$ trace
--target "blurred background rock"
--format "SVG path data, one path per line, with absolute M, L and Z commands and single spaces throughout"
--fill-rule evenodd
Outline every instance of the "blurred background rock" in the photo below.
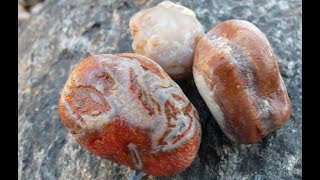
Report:
M 71 136 L 63 126 L 58 115 L 58 99 L 69 74 L 81 60 L 90 55 L 102 53 L 110 53 L 133 52 L 131 46 L 132 41 L 128 24 L 132 15 L 138 11 L 158 4 L 162 0 L 47 0 L 43 1 L 35 0 L 26 1 L 20 0 L 18 7 L 19 11 L 18 16 L 18 123 L 18 179 L 43 179 L 48 180 L 63 179 L 102 179 L 136 179 L 147 178 L 144 174 L 96 156 L 83 149 Z M 182 89 L 199 112 L 202 129 L 202 142 L 197 156 L 191 166 L 182 173 L 172 177 L 147 177 L 155 179 L 193 180 L 202 179 L 248 179 L 252 180 L 275 179 L 301 179 L 302 151 L 302 114 L 301 77 L 302 67 L 302 38 L 301 1 L 294 0 L 172 0 L 193 10 L 204 27 L 206 32 L 219 23 L 231 19 L 243 19 L 251 22 L 261 29 L 266 35 L 277 57 L 281 74 L 286 85 L 292 104 L 292 113 L 288 123 L 281 129 L 271 134 L 257 144 L 245 145 L 235 143 L 226 138 L 215 121 L 198 92 L 192 78 L 180 83 Z
M 19 25 L 23 22 L 29 19 L 30 15 L 30 14 L 34 14 L 38 13 L 43 6 L 43 4 L 44 0 L 18 0 L 18 25 Z

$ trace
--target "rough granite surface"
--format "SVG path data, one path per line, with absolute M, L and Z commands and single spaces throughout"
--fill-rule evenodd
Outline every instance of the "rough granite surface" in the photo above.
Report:
M 199 94 L 192 78 L 180 83 L 182 89 L 197 109 L 201 118 L 202 132 L 202 140 L 198 155 L 190 167 L 180 174 L 172 177 L 152 177 L 98 157 L 82 148 L 72 137 L 63 126 L 58 115 L 58 99 L 68 76 L 79 61 L 90 55 L 102 53 L 110 53 L 133 52 L 131 46 L 132 41 L 128 24 L 131 16 L 139 10 L 153 6 L 160 2 L 159 0 L 99 0 L 95 1 L 79 0 L 47 0 L 41 10 L 19 26 L 18 33 L 18 126 L 18 179 L 128 179 L 132 180 L 145 179 L 242 179 L 258 180 L 267 179 L 302 179 L 302 115 L 301 78 L 302 64 L 302 40 L 301 36 L 302 28 L 302 2 L 297 0 L 225 0 L 205 1 L 183 0 L 175 1 L 195 11 L 206 32 L 219 23 L 231 19 L 242 19 L 250 21 L 262 30 L 266 35 L 271 44 L 278 59 L 279 67 L 287 88 L 292 105 L 292 112 L 289 122 L 281 129 L 268 136 L 256 144 L 248 145 L 237 144 L 227 139 L 218 126 Z

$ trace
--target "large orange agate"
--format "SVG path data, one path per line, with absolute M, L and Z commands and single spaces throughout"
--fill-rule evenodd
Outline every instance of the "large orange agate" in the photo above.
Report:
M 177 84 L 167 75 L 159 65 L 150 59 L 136 54 L 103 54 L 91 56 L 85 59 L 74 69 L 65 86 L 59 102 L 59 108 L 61 120 L 66 127 L 81 146 L 98 156 L 155 176 L 167 176 L 177 174 L 189 167 L 197 154 L 201 138 L 201 131 L 198 114 L 196 110 Z

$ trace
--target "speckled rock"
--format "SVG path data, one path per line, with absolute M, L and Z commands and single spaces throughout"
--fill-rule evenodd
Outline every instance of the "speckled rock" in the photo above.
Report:
M 102 159 L 80 147 L 63 126 L 58 115 L 58 102 L 63 86 L 76 64 L 89 55 L 98 54 L 132 52 L 132 41 L 128 24 L 131 16 L 140 10 L 154 6 L 161 1 L 152 0 L 124 1 L 126 0 L 93 1 L 89 3 L 84 0 L 62 0 L 58 1 L 48 0 L 37 14 L 32 14 L 28 20 L 19 26 L 18 33 L 19 40 L 18 53 L 18 124 L 18 175 L 19 179 L 139 179 L 145 177 L 143 173 L 135 171 L 107 160 Z M 287 1 L 279 0 L 261 1 L 257 0 L 249 1 L 244 0 L 236 1 L 232 0 L 204 1 L 179 0 L 179 3 L 193 10 L 204 27 L 206 32 L 219 23 L 231 19 L 243 19 L 251 22 L 264 32 L 273 48 L 279 64 L 279 69 L 287 89 L 292 105 L 292 114 L 287 124 L 281 129 L 269 135 L 257 144 L 249 145 L 240 145 L 229 140 L 222 132 L 196 89 L 194 82 L 191 78 L 179 84 L 199 113 L 202 129 L 202 139 L 198 155 L 190 167 L 180 174 L 172 177 L 151 177 L 155 179 L 261 179 L 302 179 L 301 164 L 302 159 L 301 152 L 301 62 L 301 13 L 301 1 Z

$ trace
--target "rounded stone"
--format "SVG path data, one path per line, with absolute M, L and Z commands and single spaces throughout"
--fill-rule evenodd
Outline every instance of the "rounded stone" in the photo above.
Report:
M 197 19 L 195 13 L 191 10 L 183 6 L 168 1 L 164 1 L 153 7 L 148 9 L 142 10 L 134 15 L 131 19 L 129 23 L 130 28 L 133 39 L 132 48 L 137 53 L 148 57 L 155 61 L 175 80 L 180 80 L 188 78 L 192 75 L 193 56 L 195 47 L 199 39 L 203 36 L 204 32 L 203 27 Z
M 201 139 L 201 130 L 197 111 L 180 88 L 163 70 L 158 64 L 142 55 L 129 54 L 104 54 L 91 56 L 83 60 L 74 70 L 65 85 L 59 103 L 59 109 L 61 120 L 66 127 L 81 146 L 99 156 L 155 176 L 167 176 L 179 173 L 190 166 L 197 153 Z
M 194 79 L 199 92 L 205 101 L 208 107 L 226 136 L 233 141 L 246 144 L 251 143 L 255 143 L 272 132 L 284 126 L 290 117 L 291 107 L 287 91 L 279 71 L 277 61 L 272 49 L 264 34 L 255 26 L 251 22 L 240 20 L 228 20 L 218 25 L 208 32 L 199 42 L 196 48 L 193 70 Z

